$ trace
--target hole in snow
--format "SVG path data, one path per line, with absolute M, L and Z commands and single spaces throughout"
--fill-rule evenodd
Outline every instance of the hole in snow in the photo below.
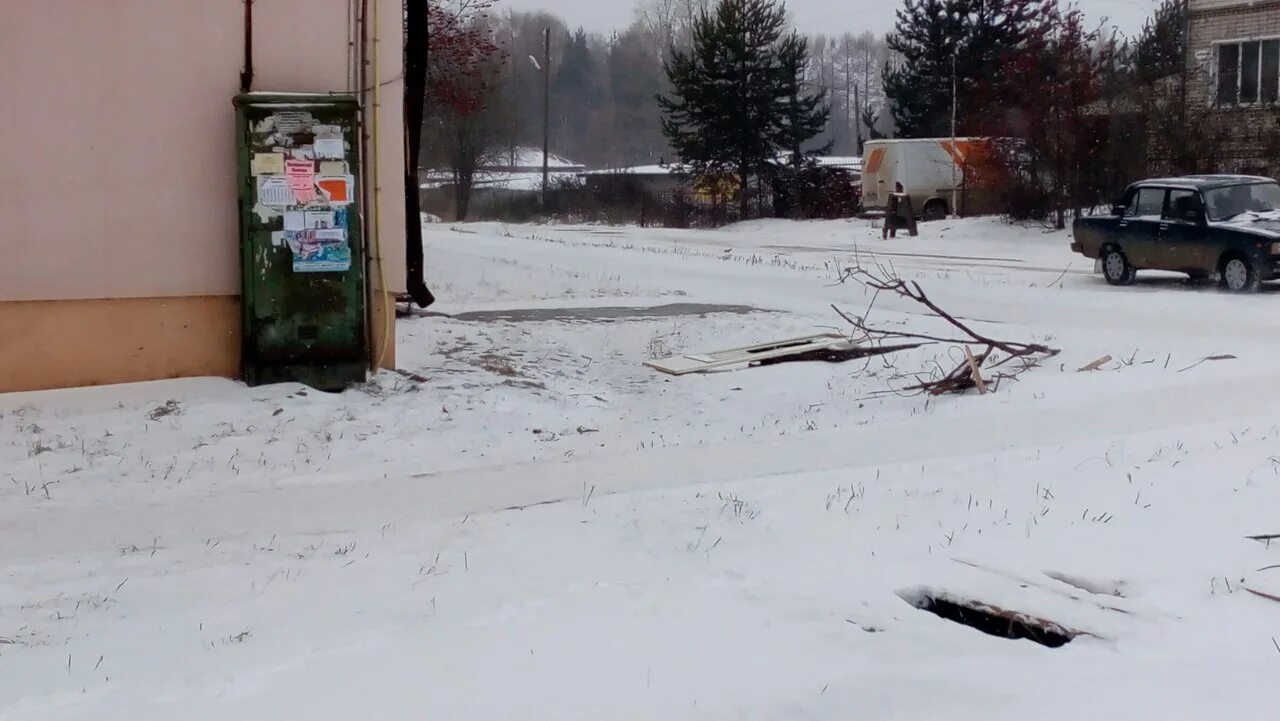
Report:
M 940 618 L 973 628 L 989 635 L 1016 640 L 1029 640 L 1050 648 L 1058 648 L 1072 641 L 1080 632 L 1069 629 L 1051 621 L 1015 611 L 1011 611 L 979 602 L 960 599 L 922 589 L 914 589 L 897 593 L 901 598 L 918 609 L 932 613 Z

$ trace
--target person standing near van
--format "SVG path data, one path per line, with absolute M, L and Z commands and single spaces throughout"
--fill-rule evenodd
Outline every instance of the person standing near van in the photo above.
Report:
M 910 201 L 901 182 L 896 182 L 894 192 L 889 196 L 882 233 L 882 239 L 895 238 L 899 228 L 907 228 L 911 235 L 915 236 L 913 211 Z

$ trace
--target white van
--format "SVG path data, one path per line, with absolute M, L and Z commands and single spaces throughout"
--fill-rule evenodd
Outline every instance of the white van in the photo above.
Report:
M 865 145 L 862 187 L 864 209 L 885 210 L 897 183 L 901 183 L 910 198 L 915 215 L 924 220 L 942 220 L 953 211 L 953 203 L 959 204 L 962 211 L 967 209 L 963 198 L 964 176 L 963 167 L 966 154 L 974 149 L 974 145 L 985 144 L 986 138 L 934 138 L 930 139 L 900 139 L 868 141 Z

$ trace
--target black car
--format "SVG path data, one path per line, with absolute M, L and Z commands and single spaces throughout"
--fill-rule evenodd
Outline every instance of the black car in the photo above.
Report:
M 1255 291 L 1261 281 L 1280 278 L 1280 184 L 1271 178 L 1229 175 L 1202 175 L 1140 181 L 1130 186 L 1109 215 L 1080 218 L 1074 223 L 1072 250 L 1098 260 L 1099 269 L 1111 285 L 1131 285 L 1138 270 L 1160 270 L 1186 273 L 1194 279 L 1218 278 L 1223 287 L 1233 291 Z

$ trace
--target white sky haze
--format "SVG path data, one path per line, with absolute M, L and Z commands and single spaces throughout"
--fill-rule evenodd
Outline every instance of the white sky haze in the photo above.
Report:
M 864 31 L 883 33 L 892 29 L 898 2 L 882 0 L 791 0 L 786 4 L 797 26 L 806 33 L 842 34 L 846 32 L 860 33 Z M 604 32 L 628 25 L 634 17 L 636 4 L 635 0 L 499 0 L 498 8 L 521 10 L 547 10 L 561 17 L 572 27 L 583 26 L 589 31 Z M 1135 34 L 1157 5 L 1156 0 L 1081 0 L 1079 4 L 1092 23 L 1100 23 L 1104 17 L 1126 34 Z

